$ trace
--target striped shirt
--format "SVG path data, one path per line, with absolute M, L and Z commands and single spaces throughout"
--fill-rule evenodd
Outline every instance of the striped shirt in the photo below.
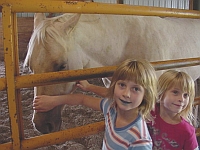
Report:
M 133 122 L 126 126 L 121 128 L 116 128 L 115 126 L 115 122 L 117 114 L 116 109 L 115 107 L 111 106 L 111 100 L 105 99 L 104 98 L 101 102 L 101 108 L 104 114 L 105 120 L 105 133 L 104 137 L 102 150 L 150 150 L 152 149 L 152 141 L 150 136 L 148 130 L 146 123 L 142 118 L 140 114 L 138 116 Z

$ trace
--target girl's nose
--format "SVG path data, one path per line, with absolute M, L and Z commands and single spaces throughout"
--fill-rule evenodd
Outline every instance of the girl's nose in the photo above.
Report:
M 127 87 L 124 91 L 123 95 L 125 96 L 123 97 L 130 98 L 130 91 Z
M 179 101 L 182 102 L 184 101 L 184 95 L 182 93 L 179 97 Z

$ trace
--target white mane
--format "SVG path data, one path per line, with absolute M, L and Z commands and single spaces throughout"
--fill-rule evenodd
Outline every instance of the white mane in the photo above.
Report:
M 40 43 L 41 44 L 45 47 L 45 45 L 49 43 L 48 39 L 47 41 L 46 39 L 47 35 L 49 36 L 61 45 L 63 45 L 63 42 L 65 42 L 60 39 L 63 39 L 59 37 L 61 36 L 60 33 L 58 31 L 53 25 L 55 22 L 59 22 L 61 23 L 65 22 L 67 18 L 65 16 L 67 15 L 63 15 L 52 18 L 47 18 L 40 23 L 38 25 L 34 30 L 31 37 L 30 42 L 29 40 L 27 55 L 23 65 L 24 69 L 26 66 L 31 67 L 30 64 L 31 58 L 30 58 L 31 56 L 35 45 L 37 45 L 36 42 Z

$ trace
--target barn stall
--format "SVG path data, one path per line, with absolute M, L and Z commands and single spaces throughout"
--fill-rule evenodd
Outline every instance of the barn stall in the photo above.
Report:
M 19 110 L 9 110 L 10 116 L 4 112 L 8 112 L 8 108 L 5 104 L 0 107 L 5 108 L 5 110 L 1 110 L 1 114 L 6 116 L 7 118 L 11 118 L 11 128 L 7 127 L 1 127 L 1 131 L 7 131 L 11 130 L 12 134 L 10 134 L 10 139 L 8 136 L 8 140 L 5 140 L 4 144 L 0 145 L 0 148 L 4 149 L 18 149 L 21 145 L 22 149 L 26 149 L 31 148 L 31 149 L 50 145 L 59 143 L 68 140 L 79 137 L 84 134 L 82 132 L 80 136 L 80 131 L 86 131 L 85 136 L 89 134 L 93 134 L 98 132 L 103 131 L 103 123 L 97 123 L 93 126 L 87 126 L 78 128 L 74 130 L 69 130 L 63 131 L 56 133 L 32 138 L 30 137 L 41 135 L 33 131 L 30 120 L 28 122 L 26 117 L 23 116 L 20 111 L 21 108 L 20 103 L 16 105 L 19 107 Z M 2 89 L 5 90 L 6 86 L 6 82 L 8 87 L 11 87 L 7 91 L 10 97 L 16 99 L 20 100 L 22 96 L 22 103 L 23 101 L 23 96 L 27 93 L 26 88 L 33 86 L 35 84 L 25 83 L 21 85 L 18 81 L 18 86 L 16 92 L 15 90 L 16 88 L 12 85 L 15 81 L 14 77 L 15 75 L 19 76 L 23 74 L 27 74 L 29 72 L 23 72 L 21 67 L 19 71 L 17 71 L 18 66 L 16 69 L 13 69 L 16 67 L 12 65 L 8 65 L 7 72 L 8 76 L 7 78 L 12 79 L 8 81 L 5 79 L 3 74 L 1 80 Z M 18 28 L 19 50 L 14 56 L 18 56 L 23 59 L 26 53 L 26 45 L 29 40 L 30 34 L 31 36 L 32 30 L 27 29 L 27 35 L 24 34 L 24 29 L 20 29 L 20 22 L 22 26 L 24 21 L 17 19 Z M 87 140 L 90 142 L 84 142 L 86 143 L 95 142 L 96 139 L 99 145 L 99 149 L 101 146 L 101 140 L 97 140 L 99 137 L 101 139 L 103 134 L 101 134 L 93 139 L 91 138 L 87 139 L 79 139 L 77 143 L 73 141 L 69 143 L 64 146 L 56 147 L 47 147 L 47 149 L 62 149 L 60 148 L 66 149 L 70 147 L 74 144 L 74 147 L 79 147 L 82 149 L 86 148 L 87 149 L 98 149 L 95 147 L 85 147 L 78 143 L 84 143 L 83 140 Z M 10 57 L 8 52 L 5 56 L 5 62 L 9 64 L 9 63 L 10 61 L 17 65 L 18 58 L 12 58 L 13 54 L 12 53 L 12 46 L 8 45 L 11 44 L 8 40 L 7 43 L 5 41 L 4 45 L 8 46 L 11 51 Z M 29 110 L 30 115 L 32 115 L 32 105 L 31 107 L 32 102 L 33 94 L 31 94 L 25 97 L 26 100 L 28 96 L 30 101 L 26 103 L 23 107 L 23 113 Z M 97 112 L 97 116 L 99 116 L 98 120 L 93 120 L 90 122 L 86 122 L 87 118 L 85 120 L 81 120 L 77 121 L 81 126 L 80 122 L 85 122 L 85 124 L 93 122 L 102 120 L 102 115 Z M 10 8 L 4 5 L 3 8 L 5 14 L 11 14 Z M 9 108 L 16 108 L 15 103 L 9 102 Z M 22 38 L 28 36 L 28 40 L 22 42 L 23 46 L 20 43 Z M 22 118 L 19 125 L 15 120 Z M 24 129 L 28 127 L 28 132 L 23 132 L 23 125 Z M 22 95 L 19 94 L 13 94 L 18 92 L 20 93 L 19 89 L 23 89 L 21 91 Z M 30 26 L 32 26 L 31 22 L 34 20 L 30 17 Z M 190 15 L 194 17 L 198 17 L 198 13 L 194 15 Z M 9 21 L 5 17 L 5 22 L 9 24 Z M 26 7 L 23 12 L 29 12 Z M 53 10 L 53 9 L 47 3 L 48 8 Z M 24 50 L 20 50 L 20 46 L 24 47 Z M 18 112 L 19 112 L 16 119 L 15 112 Z M 93 112 L 90 110 L 86 110 L 91 114 Z M 14 37 L 9 37 L 8 33 L 8 38 L 17 39 Z M 1 93 L 2 97 L 7 93 Z M 5 97 L 2 101 L 8 101 Z M 70 112 L 66 112 L 66 116 L 70 114 Z M 111 13 L 121 13 L 115 10 L 116 11 Z M 14 24 L 16 18 L 13 16 Z M 124 9 L 124 14 L 128 13 Z M 29 125 L 25 126 L 25 121 Z M 67 129 L 71 126 L 67 124 Z M 95 132 L 91 132 L 90 130 L 96 130 Z M 141 4 L 141 1 L 138 1 L 138 4 Z M 66 120 L 67 123 L 72 120 Z M 17 44 L 16 40 L 13 45 Z M 58 138 L 64 136 L 63 139 Z M 136 13 L 133 10 L 132 14 Z M 86 108 L 83 108 L 79 111 L 83 110 Z M 159 4 L 154 2 L 153 4 Z M 66 109 L 70 111 L 70 108 Z M 56 136 L 57 140 L 54 139 Z M 25 3 L 27 6 L 29 4 Z M 22 34 L 20 38 L 20 33 Z M 19 66 L 21 63 L 19 61 Z M 82 3 L 79 4 L 82 6 Z M 147 4 L 151 4 L 150 2 Z M 41 12 L 44 10 L 40 10 Z M 101 11 L 98 13 L 102 13 Z M 20 76 L 18 79 L 20 80 Z M 11 143 L 11 139 L 13 140 Z M 9 143 L 5 143 L 9 141 Z M 5 120 L 1 121 L 4 122 Z M 32 133 L 33 135 L 29 134 Z M 21 10 L 19 12 L 23 10 L 19 9 Z M 1 70 L 4 71 L 4 69 Z M 127 2 L 129 1 L 124 1 Z M 99 6 L 101 9 L 100 5 Z M 55 10 L 58 11 L 60 10 Z M 66 11 L 61 11 L 64 12 Z M 92 13 L 94 12 L 89 12 Z M 159 15 L 161 14 L 156 14 Z

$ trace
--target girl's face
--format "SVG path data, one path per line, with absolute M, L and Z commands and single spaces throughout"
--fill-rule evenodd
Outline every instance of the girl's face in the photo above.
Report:
M 178 86 L 174 86 L 172 87 L 168 90 L 165 93 L 160 102 L 161 106 L 162 105 L 166 112 L 172 114 L 177 115 L 175 114 L 179 113 L 186 108 L 189 102 L 189 94 L 187 93 L 182 92 L 181 88 L 178 87 Z
M 118 109 L 125 111 L 130 110 L 136 108 L 140 105 L 143 100 L 144 94 L 145 93 L 144 88 L 140 85 L 137 84 L 132 81 L 122 80 L 118 80 L 115 85 L 114 93 L 114 97 L 113 97 L 117 105 Z

